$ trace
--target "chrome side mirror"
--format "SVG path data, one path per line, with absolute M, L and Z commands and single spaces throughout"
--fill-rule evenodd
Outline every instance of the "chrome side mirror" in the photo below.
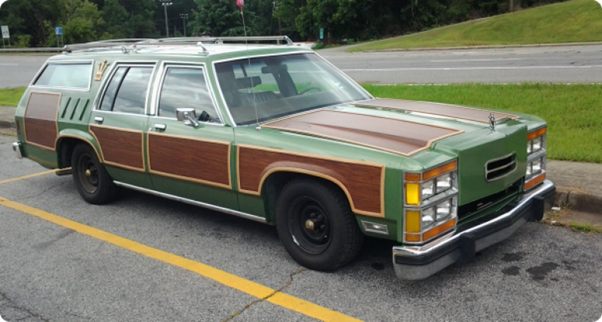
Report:
M 177 111 L 177 120 L 179 121 L 183 121 L 187 125 L 191 125 L 195 128 L 199 126 L 199 122 L 195 119 L 197 119 L 196 112 L 194 108 L 177 108 L 176 113 Z

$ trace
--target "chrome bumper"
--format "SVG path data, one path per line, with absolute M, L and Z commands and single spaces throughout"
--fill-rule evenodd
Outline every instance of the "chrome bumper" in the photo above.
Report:
M 453 263 L 460 261 L 469 261 L 474 259 L 475 253 L 508 238 L 521 226 L 527 221 L 542 220 L 545 199 L 553 196 L 555 192 L 555 186 L 551 181 L 545 180 L 541 185 L 523 196 L 521 201 L 512 209 L 490 220 L 468 229 L 450 233 L 434 241 L 422 246 L 403 246 L 393 247 L 393 262 L 396 274 L 399 278 L 407 280 L 417 280 L 424 279 L 442 270 Z
M 19 142 L 14 142 L 12 145 L 13 151 L 15 152 L 18 159 L 22 159 L 23 158 L 21 150 L 21 143 Z

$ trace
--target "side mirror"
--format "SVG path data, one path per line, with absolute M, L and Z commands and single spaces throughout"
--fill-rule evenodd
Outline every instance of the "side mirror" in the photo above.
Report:
M 177 120 L 180 121 L 184 121 L 186 125 L 191 125 L 196 128 L 200 125 L 197 121 L 196 112 L 194 108 L 177 108 L 176 113 L 177 111 Z

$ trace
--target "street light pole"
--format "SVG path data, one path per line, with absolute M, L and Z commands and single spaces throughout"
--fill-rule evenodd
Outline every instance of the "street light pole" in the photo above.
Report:
M 189 15 L 187 14 L 180 14 L 180 16 L 183 20 L 184 33 L 184 37 L 188 36 L 187 35 L 187 32 L 186 27 L 187 29 L 186 22 L 187 18 L 188 20 Z
M 160 0 L 161 3 L 164 8 L 165 18 L 166 36 L 167 39 L 169 36 L 168 20 L 167 11 L 167 7 L 172 5 L 173 3 L 170 1 L 172 0 Z

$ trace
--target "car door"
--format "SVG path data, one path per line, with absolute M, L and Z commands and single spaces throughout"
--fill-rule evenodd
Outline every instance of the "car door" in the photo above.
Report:
M 233 134 L 233 129 L 225 124 L 217 109 L 204 64 L 193 65 L 189 64 L 165 63 L 161 69 L 161 78 L 156 88 L 154 112 L 149 121 L 149 130 L 147 136 L 147 149 L 149 170 L 155 190 L 163 193 L 231 209 L 238 209 L 237 195 L 232 190 L 231 162 Z M 191 120 L 178 120 L 178 109 L 189 109 Z
M 152 182 L 148 174 L 144 148 L 145 144 L 145 134 L 149 118 L 147 113 L 148 99 L 148 94 L 155 67 L 154 63 L 141 63 L 137 64 L 127 63 L 116 63 L 102 91 L 92 115 L 89 127 L 89 131 L 95 138 L 98 144 L 102 160 L 113 180 L 148 189 L 152 189 Z

